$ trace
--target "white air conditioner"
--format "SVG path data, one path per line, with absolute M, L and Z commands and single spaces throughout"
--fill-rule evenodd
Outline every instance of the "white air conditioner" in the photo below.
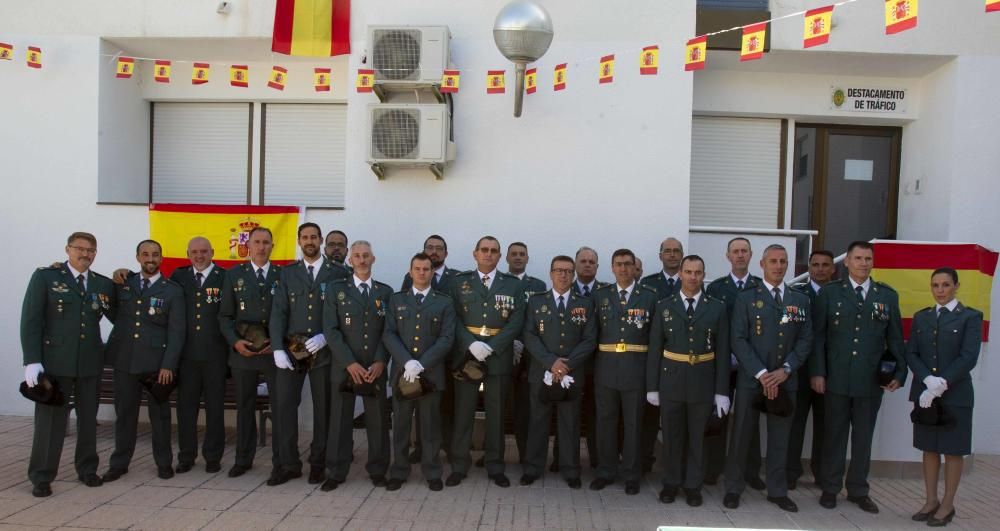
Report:
M 449 49 L 450 33 L 447 26 L 394 26 L 374 25 L 368 27 L 368 58 L 375 73 L 375 91 L 408 90 L 422 86 L 427 87 L 440 84 L 443 70 L 449 68 Z
M 428 167 L 439 180 L 443 177 L 444 164 L 455 159 L 455 144 L 449 139 L 450 117 L 447 104 L 368 104 L 368 135 L 369 141 L 368 162 L 379 179 L 384 179 L 387 167 L 421 168 Z

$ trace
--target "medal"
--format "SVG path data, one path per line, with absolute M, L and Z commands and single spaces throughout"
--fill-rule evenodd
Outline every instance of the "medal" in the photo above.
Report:
M 345 326 L 349 326 L 351 323 L 351 319 L 350 317 L 346 317 L 345 320 Z
M 148 314 L 153 317 L 156 313 L 156 309 L 154 307 L 150 306 L 148 310 Z
M 246 302 L 242 301 L 240 303 L 240 309 L 241 311 L 245 311 L 246 310 L 245 303 Z
M 759 310 L 759 308 L 763 308 L 764 304 L 765 303 L 761 300 L 757 300 L 755 304 L 755 305 Z
M 487 334 L 487 329 L 484 324 L 481 328 L 479 334 L 481 336 L 486 336 Z
M 99 303 L 95 300 L 92 304 L 91 306 L 93 310 L 97 311 L 100 307 Z
M 539 330 L 539 334 L 544 334 L 544 321 L 539 321 L 538 326 Z

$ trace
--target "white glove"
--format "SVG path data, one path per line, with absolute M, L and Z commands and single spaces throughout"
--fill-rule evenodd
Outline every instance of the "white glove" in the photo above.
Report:
M 935 396 L 929 389 L 924 391 L 923 391 L 919 397 L 919 406 L 922 408 L 929 408 Z
M 404 373 L 403 378 L 407 381 L 411 383 L 416 380 L 420 373 L 424 371 L 424 367 L 416 360 L 410 360 L 404 364 Z
M 729 397 L 725 395 L 716 394 L 714 399 L 716 410 L 717 416 L 721 418 L 729 412 L 731 405 Z
M 41 363 L 31 363 L 25 366 L 25 381 L 29 387 L 33 387 L 37 385 L 39 375 L 45 371 Z
M 553 382 L 553 374 L 549 371 L 545 371 L 543 378 L 543 383 L 548 386 L 551 386 Z
M 659 394 L 656 390 L 652 392 L 646 392 L 646 399 L 649 404 L 658 407 L 660 404 L 659 398 Z
M 935 396 L 940 397 L 948 388 L 946 380 L 940 377 L 930 375 L 925 377 L 923 381 L 929 391 Z
M 572 376 L 566 375 L 560 380 L 560 384 L 564 389 L 568 389 L 574 382 L 574 378 Z
M 328 344 L 323 333 L 319 333 L 308 339 L 305 343 L 306 348 L 310 353 L 314 354 Z
M 520 363 L 524 349 L 524 344 L 518 340 L 513 340 L 513 362 L 515 366 Z
M 481 362 L 485 360 L 488 356 L 492 354 L 492 349 L 485 343 L 480 341 L 476 341 L 470 345 L 469 350 L 476 359 Z
M 277 350 L 273 352 L 274 363 L 276 367 L 280 369 L 286 369 L 293 370 L 294 368 L 287 354 L 284 350 Z

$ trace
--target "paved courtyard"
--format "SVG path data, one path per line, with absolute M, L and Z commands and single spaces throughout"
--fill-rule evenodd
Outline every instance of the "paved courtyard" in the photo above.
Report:
M 32 435 L 32 417 L 0 416 L 0 529 L 359 529 L 440 530 L 553 529 L 654 529 L 659 525 L 717 528 L 814 529 L 918 529 L 926 526 L 909 521 L 909 515 L 922 504 L 922 480 L 873 480 L 872 495 L 883 511 L 877 516 L 867 515 L 842 498 L 836 510 L 826 510 L 817 505 L 818 491 L 809 483 L 790 493 L 801 509 L 797 514 L 784 513 L 765 501 L 763 494 L 749 489 L 739 510 L 724 510 L 719 486 L 706 488 L 704 507 L 689 509 L 681 497 L 671 506 L 658 503 L 658 469 L 646 477 L 638 496 L 626 496 L 620 483 L 596 493 L 585 488 L 593 476 L 585 469 L 583 490 L 571 490 L 552 473 L 530 487 L 516 486 L 521 467 L 512 464 L 507 471 L 514 485 L 504 490 L 490 483 L 482 469 L 476 469 L 460 487 L 430 492 L 415 466 L 409 482 L 396 493 L 372 487 L 363 469 L 365 441 L 363 430 L 355 430 L 355 463 L 347 483 L 328 494 L 301 478 L 275 488 L 263 485 L 269 472 L 269 447 L 258 453 L 257 466 L 241 478 L 227 478 L 226 471 L 232 462 L 234 432 L 230 431 L 222 473 L 206 474 L 200 458 L 194 470 L 165 481 L 156 478 L 148 425 L 142 426 L 136 456 L 127 475 L 100 488 L 89 488 L 77 482 L 72 463 L 75 435 L 71 427 L 64 449 L 61 469 L 50 498 L 33 498 L 25 476 Z M 951 528 L 987 530 L 1000 528 L 1000 456 L 977 457 L 972 474 L 965 476 Z M 113 445 L 111 422 L 102 422 L 97 437 L 103 473 Z M 300 440 L 304 452 L 311 434 L 303 434 Z M 509 447 L 508 457 L 517 453 Z

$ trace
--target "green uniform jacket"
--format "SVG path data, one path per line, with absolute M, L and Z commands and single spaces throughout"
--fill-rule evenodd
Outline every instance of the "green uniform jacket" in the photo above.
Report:
M 521 287 L 525 297 L 525 301 L 529 300 L 532 295 L 548 291 L 548 289 L 545 282 L 535 277 L 526 274 L 521 280 Z
M 593 353 L 596 346 L 597 327 L 592 298 L 569 294 L 569 300 L 564 302 L 566 308 L 564 314 L 559 314 L 553 292 L 548 291 L 532 295 L 528 302 L 524 324 L 523 335 L 526 350 L 531 354 L 532 361 L 529 370 L 529 381 L 536 383 L 542 381 L 544 374 L 558 358 L 566 358 L 576 384 L 582 385 L 588 359 Z
M 600 288 L 610 284 L 602 282 L 596 280 L 590 294 L 589 295 L 585 295 L 579 286 L 578 282 L 575 279 L 572 285 L 572 290 L 573 294 L 580 296 L 593 296 L 593 293 L 597 291 Z
M 791 286 L 792 289 L 807 295 L 810 303 L 810 317 L 813 331 L 815 332 L 816 322 L 815 304 L 818 294 L 813 287 L 809 278 L 805 281 Z M 811 389 L 810 374 L 810 363 L 808 362 L 802 364 L 798 371 L 798 384 L 800 390 L 807 390 Z M 810 354 L 813 348 L 810 347 Z M 813 341 L 816 341 L 814 336 Z
M 372 286 L 369 291 L 369 299 L 365 301 L 353 278 L 330 281 L 326 290 L 326 295 L 323 312 L 323 332 L 331 351 L 335 368 L 344 369 L 356 361 L 366 369 L 376 362 L 388 363 L 389 355 L 382 340 L 387 309 L 393 290 L 386 284 L 370 279 Z
M 714 401 L 714 395 L 728 395 L 730 372 L 730 327 L 724 303 L 704 293 L 697 305 L 692 319 L 688 320 L 682 294 L 678 293 L 658 302 L 651 329 L 646 377 L 646 392 L 660 391 L 661 399 L 691 403 Z M 693 364 L 669 360 L 663 357 L 664 350 L 679 354 L 699 354 L 715 352 L 714 360 Z
M 119 314 L 111 333 L 106 351 L 106 363 L 116 370 L 134 374 L 144 374 L 165 369 L 176 372 L 185 339 L 186 324 L 183 287 L 162 276 L 145 290 L 141 290 L 141 274 L 134 273 L 129 275 L 124 284 L 115 286 Z
M 245 357 L 232 348 L 241 337 L 237 333 L 237 324 L 243 322 L 259 324 L 267 327 L 270 319 L 273 297 L 276 290 L 281 268 L 271 262 L 264 283 L 258 283 L 252 263 L 247 262 L 227 270 L 225 274 L 218 317 L 220 329 L 230 347 L 229 364 L 232 368 L 251 370 L 265 369 L 274 363 L 272 355 L 260 355 Z
M 727 312 L 727 316 L 731 317 L 737 296 L 740 291 L 733 279 L 731 273 L 728 273 L 724 276 L 716 279 L 709 284 L 705 290 L 706 293 L 713 298 L 720 300 L 725 304 Z M 749 274 L 746 282 L 743 288 L 743 291 L 761 286 L 762 278 Z
M 45 267 L 37 269 L 30 279 L 22 305 L 20 332 L 24 364 L 41 363 L 45 372 L 53 376 L 76 377 L 100 376 L 104 362 L 104 348 L 99 325 L 102 317 L 106 317 L 113 322 L 117 314 L 117 301 L 111 280 L 90 270 L 87 274 L 87 292 L 81 293 L 65 262 L 57 267 Z
M 814 308 L 814 348 L 810 365 L 810 375 L 826 377 L 826 392 L 856 397 L 871 397 L 882 393 L 877 380 L 880 359 L 887 350 L 898 363 L 894 377 L 901 385 L 905 383 L 907 371 L 904 355 L 904 348 L 898 295 L 890 286 L 872 279 L 865 302 L 859 304 L 850 281 L 845 279 L 839 282 L 831 282 L 822 289 Z
M 749 389 L 760 389 L 761 385 L 755 376 L 762 370 L 772 371 L 788 364 L 792 372 L 781 387 L 793 391 L 798 389 L 798 369 L 805 364 L 812 350 L 812 313 L 807 296 L 785 286 L 782 306 L 778 306 L 773 294 L 762 284 L 756 288 L 742 292 L 737 297 L 731 323 L 731 339 L 732 349 L 739 362 L 738 386 Z
M 620 304 L 620 296 L 617 284 L 605 285 L 595 291 L 593 298 L 595 302 L 599 331 L 598 345 L 619 344 L 649 345 L 651 322 L 656 315 L 656 305 L 659 298 L 655 290 L 636 283 L 625 307 Z M 655 352 L 644 353 L 638 352 L 597 352 L 594 367 L 595 384 L 623 391 L 644 390 L 646 383 L 645 375 L 648 355 L 654 355 Z
M 970 373 L 977 363 L 982 344 L 982 329 L 983 313 L 973 308 L 966 307 L 959 303 L 954 310 L 937 318 L 935 307 L 926 308 L 914 314 L 906 355 L 907 362 L 915 377 L 910 393 L 910 400 L 916 402 L 926 387 L 922 380 L 931 374 L 947 380 L 948 390 L 940 397 L 943 403 L 954 406 L 974 407 L 974 393 Z
M 345 268 L 323 258 L 320 263 L 314 280 L 310 277 L 305 263 L 301 260 L 281 268 L 279 278 L 272 301 L 271 319 L 268 325 L 273 350 L 286 350 L 286 335 L 299 334 L 310 337 L 323 332 L 323 314 L 327 288 L 330 281 L 347 278 L 348 274 Z M 313 368 L 328 366 L 330 362 L 330 348 L 324 347 L 317 352 Z
M 513 358 L 512 342 L 522 334 L 525 300 L 520 279 L 511 275 L 497 271 L 488 291 L 483 284 L 478 270 L 458 274 L 451 282 L 450 289 L 456 315 L 456 335 L 451 366 L 456 367 L 465 359 L 469 346 L 476 341 L 483 341 L 494 351 L 486 360 L 488 375 L 512 374 Z M 479 336 L 469 331 L 466 327 L 500 329 L 498 334 L 487 337 Z
M 452 349 L 455 338 L 456 320 L 455 311 L 452 300 L 445 294 L 431 290 L 421 304 L 417 304 L 411 289 L 395 293 L 390 297 L 386 313 L 383 340 L 384 345 L 393 359 L 390 381 L 394 384 L 408 361 L 417 360 L 425 369 L 421 376 L 434 384 L 438 391 L 443 391 L 445 386 L 445 364 Z
M 186 331 L 184 344 L 180 359 L 201 362 L 213 361 L 226 362 L 229 348 L 218 326 L 218 314 L 225 271 L 216 263 L 200 287 L 195 278 L 195 271 L 192 266 L 180 267 L 173 272 L 169 279 L 182 287 L 185 299 Z
M 679 277 L 672 287 L 668 286 L 667 280 L 662 270 L 653 274 L 643 277 L 640 282 L 642 286 L 653 289 L 657 294 L 659 300 L 666 298 L 678 292 L 680 288 L 680 282 Z

